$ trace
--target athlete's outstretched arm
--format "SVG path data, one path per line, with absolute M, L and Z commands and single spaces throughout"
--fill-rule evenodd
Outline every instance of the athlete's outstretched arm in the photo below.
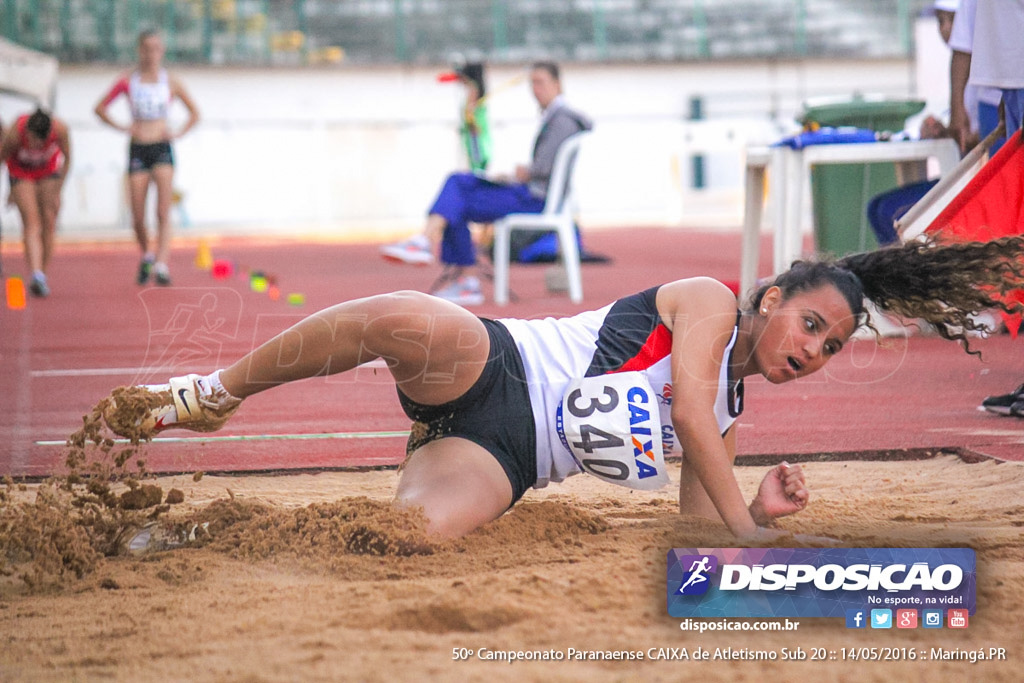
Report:
M 748 507 L 757 526 L 770 526 L 775 519 L 798 512 L 806 506 L 810 496 L 801 467 L 783 462 L 769 470 L 760 484 L 757 494 Z M 681 469 L 679 500 L 680 513 L 712 519 L 720 518 L 716 510 L 694 469 L 684 459 Z M 734 424 L 726 433 L 723 439 L 730 463 L 735 463 L 736 451 L 736 425 Z
M 737 311 L 735 297 L 723 284 L 709 278 L 694 278 L 665 285 L 658 291 L 658 310 L 673 333 L 672 352 L 673 403 L 672 421 L 684 453 L 684 476 L 680 485 L 681 511 L 689 511 L 685 500 L 693 490 L 693 483 L 685 474 L 690 473 L 696 476 L 718 514 L 738 538 L 749 538 L 758 535 L 758 527 L 749 511 L 732 470 L 732 457 L 720 433 L 714 411 L 714 404 L 718 391 L 721 360 L 735 324 Z
M 713 520 L 721 518 L 715 506 L 704 487 L 696 471 L 685 456 L 681 464 L 679 497 L 679 508 L 681 514 L 693 515 Z M 736 453 L 735 424 L 727 432 L 723 439 L 730 464 L 734 463 Z M 766 525 L 755 517 L 755 522 L 762 526 Z

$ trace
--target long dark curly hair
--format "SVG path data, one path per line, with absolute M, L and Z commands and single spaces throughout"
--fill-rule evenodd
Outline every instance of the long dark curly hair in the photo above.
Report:
M 1014 290 L 1024 289 L 1024 236 L 1012 236 L 986 242 L 940 243 L 932 239 L 851 255 L 832 261 L 796 261 L 790 269 L 756 290 L 750 299 L 755 310 L 768 288 L 774 285 L 780 287 L 784 300 L 799 292 L 811 290 L 827 283 L 836 287 L 847 301 L 859 324 L 870 326 L 870 316 L 864 304 L 865 297 L 881 309 L 906 319 L 920 319 L 932 325 L 943 338 L 958 342 L 966 352 L 976 355 L 981 353 L 970 348 L 967 333 L 984 329 L 973 317 L 988 309 L 996 308 L 1007 313 L 1019 313 L 1024 309 L 1019 303 L 1007 303 L 1003 296 Z

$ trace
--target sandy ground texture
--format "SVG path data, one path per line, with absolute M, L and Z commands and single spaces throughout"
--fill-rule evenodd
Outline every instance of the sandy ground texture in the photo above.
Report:
M 967 630 L 851 631 L 838 619 L 804 619 L 796 632 L 686 632 L 665 611 L 666 550 L 675 547 L 725 547 L 733 545 L 722 525 L 678 515 L 671 488 L 655 493 L 631 492 L 582 476 L 528 495 L 504 518 L 449 546 L 426 547 L 413 541 L 416 519 L 388 509 L 397 476 L 394 470 L 263 477 L 174 477 L 148 482 L 184 493 L 184 502 L 171 507 L 164 518 L 208 530 L 191 546 L 145 556 L 97 558 L 81 572 L 65 571 L 29 587 L 10 561 L 0 587 L 0 681 L 124 680 L 257 681 L 531 680 L 753 680 L 888 681 L 1020 680 L 1024 643 L 1019 625 L 1024 608 L 1024 466 L 991 462 L 967 464 L 950 455 L 922 461 L 875 463 L 853 461 L 805 464 L 814 499 L 807 510 L 783 523 L 788 530 L 837 536 L 848 546 L 969 546 L 978 551 L 978 609 Z M 780 661 L 497 661 L 481 658 L 479 651 L 638 650 L 657 654 L 659 647 L 775 651 Z M 1007 661 L 843 661 L 842 647 L 972 650 L 1005 647 Z M 837 654 L 833 661 L 781 661 L 783 647 L 809 654 L 817 647 Z M 6 510 L 34 501 L 39 485 L 7 488 Z M 765 467 L 738 467 L 738 478 L 749 499 L 765 471 Z M 470 658 L 454 662 L 453 650 L 474 650 Z

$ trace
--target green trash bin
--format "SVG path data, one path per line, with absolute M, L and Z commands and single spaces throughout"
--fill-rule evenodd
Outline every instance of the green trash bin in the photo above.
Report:
M 894 166 L 890 163 L 867 164 L 831 164 L 814 167 L 811 174 L 815 243 L 817 252 L 838 257 L 848 254 L 876 249 L 878 244 L 866 216 L 867 203 L 875 196 L 897 186 Z M 805 125 L 815 123 L 823 127 L 855 126 L 881 132 L 898 132 L 904 130 L 906 119 L 922 110 L 926 102 L 919 100 L 855 99 L 806 104 L 802 120 Z

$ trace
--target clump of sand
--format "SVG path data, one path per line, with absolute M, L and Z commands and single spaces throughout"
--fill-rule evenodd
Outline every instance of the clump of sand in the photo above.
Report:
M 260 559 L 277 556 L 331 562 L 339 555 L 401 556 L 430 555 L 447 544 L 427 537 L 426 522 L 420 510 L 397 508 L 389 504 L 360 497 L 286 510 L 236 498 L 228 489 L 228 498 L 181 514 L 168 514 L 173 506 L 185 503 L 185 493 L 174 486 L 165 493 L 146 470 L 144 448 L 154 435 L 146 416 L 163 399 L 140 387 L 118 387 L 83 417 L 83 426 L 67 439 L 66 472 L 35 488 L 35 497 L 18 496 L 13 480 L 0 493 L 0 576 L 14 577 L 32 591 L 57 589 L 94 572 L 103 557 L 127 553 L 130 538 L 142 528 L 158 523 L 162 539 L 172 539 L 174 546 L 208 547 L 237 558 Z M 204 475 L 199 471 L 191 478 L 196 484 Z
M 339 554 L 386 556 L 428 555 L 445 546 L 445 542 L 428 539 L 426 531 L 426 521 L 419 509 L 399 508 L 385 502 L 356 497 L 329 503 L 316 503 L 296 509 L 282 509 L 237 499 L 219 500 L 199 509 L 184 523 L 203 530 L 195 543 L 240 558 L 256 560 L 276 556 L 289 556 L 329 562 Z
M 69 579 L 79 579 L 94 570 L 101 558 L 121 552 L 127 537 L 136 530 L 167 512 L 172 504 L 181 503 L 184 498 L 181 490 L 169 492 L 165 498 L 162 487 L 145 481 L 149 474 L 140 455 L 153 434 L 140 426 L 146 411 L 160 401 L 152 393 L 138 387 L 120 387 L 98 403 L 83 419 L 82 427 L 70 435 L 67 441 L 66 472 L 47 481 L 37 489 L 34 499 L 25 500 L 18 496 L 11 481 L 0 498 L 0 575 L 18 578 L 32 590 L 54 587 Z

